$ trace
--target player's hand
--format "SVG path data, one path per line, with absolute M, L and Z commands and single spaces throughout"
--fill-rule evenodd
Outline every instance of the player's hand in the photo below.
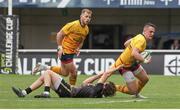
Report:
M 144 62 L 142 62 L 147 64 L 151 62 L 151 56 L 147 57 L 149 58 L 144 59 Z
M 60 60 L 61 56 L 65 53 L 64 52 L 62 48 L 62 46 L 58 46 L 58 51 L 57 49 L 58 52 L 58 56 Z

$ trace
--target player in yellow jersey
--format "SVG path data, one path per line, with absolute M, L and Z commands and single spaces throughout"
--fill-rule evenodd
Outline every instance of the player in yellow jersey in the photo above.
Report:
M 156 25 L 155 27 L 155 25 L 151 23 L 146 23 L 143 29 L 143 33 L 141 34 L 139 34 L 132 38 L 126 41 L 124 44 L 126 48 L 125 49 L 116 61 L 106 72 L 102 73 L 99 74 L 103 74 L 102 75 L 98 82 L 100 83 L 104 83 L 107 79 L 109 77 L 114 73 L 112 72 L 108 72 L 108 71 L 116 68 L 120 68 L 119 71 L 121 75 L 122 75 L 126 82 L 126 85 L 116 85 L 116 90 L 121 92 L 129 94 L 134 95 L 137 97 L 139 97 L 143 98 L 139 93 L 146 84 L 148 82 L 149 78 L 146 72 L 143 67 L 139 64 L 136 62 L 139 61 L 145 63 L 150 63 L 151 61 L 151 57 L 148 59 L 144 59 L 141 55 L 140 53 L 144 51 L 146 48 L 146 43 L 152 39 L 155 32 Z M 137 77 L 137 81 L 136 79 Z
M 58 50 L 58 56 L 61 61 L 61 67 L 57 66 L 47 67 L 43 65 L 39 64 L 36 66 L 33 72 L 35 73 L 43 70 L 50 69 L 56 73 L 61 74 L 59 75 L 68 76 L 69 74 L 69 81 L 71 85 L 75 85 L 77 77 L 77 70 L 74 64 L 73 59 L 75 54 L 78 56 L 80 52 L 79 50 L 82 48 L 84 41 L 89 32 L 88 24 L 90 23 L 92 14 L 92 11 L 88 9 L 82 9 L 80 17 L 80 19 L 66 24 L 57 34 L 57 38 Z

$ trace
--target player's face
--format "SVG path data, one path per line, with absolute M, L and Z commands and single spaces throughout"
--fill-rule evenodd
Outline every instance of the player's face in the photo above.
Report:
M 147 40 L 151 40 L 153 37 L 155 32 L 155 28 L 150 26 L 148 28 L 147 26 L 144 30 L 144 33 L 146 37 Z
M 91 14 L 86 12 L 82 14 L 81 17 L 81 23 L 84 25 L 88 25 L 91 20 Z

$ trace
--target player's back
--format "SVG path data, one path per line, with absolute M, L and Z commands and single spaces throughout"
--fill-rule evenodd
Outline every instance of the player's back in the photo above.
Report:
M 95 84 L 97 85 L 88 85 L 84 86 L 74 89 L 73 96 L 74 97 L 76 97 L 79 98 L 77 97 L 82 98 L 102 98 L 102 92 L 103 86 L 99 84 Z

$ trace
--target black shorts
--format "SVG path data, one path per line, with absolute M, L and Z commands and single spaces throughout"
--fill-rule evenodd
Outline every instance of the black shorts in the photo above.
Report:
M 60 57 L 62 58 L 60 59 L 62 63 L 67 64 L 67 63 L 71 63 L 73 61 L 74 55 L 75 54 L 64 54 Z
M 72 95 L 71 96 L 72 92 L 71 94 L 72 90 L 71 87 L 68 83 L 67 84 L 64 80 L 63 78 L 58 88 L 55 92 L 60 96 L 58 97 L 71 97 Z

